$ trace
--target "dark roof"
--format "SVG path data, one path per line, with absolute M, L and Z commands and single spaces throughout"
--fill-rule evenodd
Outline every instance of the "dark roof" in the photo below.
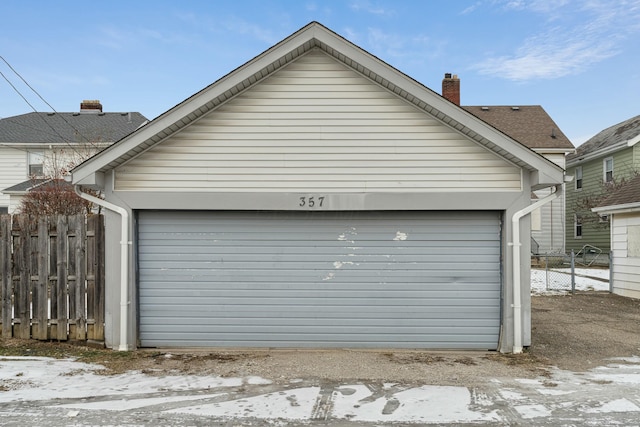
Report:
M 465 110 L 484 121 L 513 139 L 532 149 L 560 149 L 573 150 L 574 146 L 544 109 L 538 105 L 531 106 L 461 106 Z
M 25 192 L 50 180 L 50 178 L 39 178 L 35 179 L 30 179 L 2 190 L 3 193 L 8 192 Z
M 621 186 L 612 193 L 597 206 L 600 207 L 611 206 L 618 205 L 622 205 L 640 202 L 640 175 L 637 175 Z
M 588 154 L 599 150 L 633 138 L 640 134 L 640 115 L 639 115 L 605 129 L 594 136 L 578 147 L 575 154 L 569 155 L 567 158 L 568 161 L 576 158 L 582 157 Z
M 143 115 L 137 112 L 125 113 L 109 113 L 93 112 L 71 113 L 49 113 L 35 112 L 6 118 L 0 120 L 0 143 L 19 143 L 42 144 L 71 143 L 111 143 L 119 140 L 131 133 L 147 121 Z
M 72 184 L 68 182 L 63 179 L 41 178 L 27 180 L 3 190 L 2 189 L 2 193 L 13 193 L 20 192 L 25 193 L 32 190 L 37 189 L 45 189 L 51 187 L 68 187 L 69 189 L 73 189 Z

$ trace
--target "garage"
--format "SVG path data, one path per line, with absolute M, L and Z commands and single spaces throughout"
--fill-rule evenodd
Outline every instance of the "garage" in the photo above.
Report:
M 529 278 L 530 212 L 560 196 L 565 172 L 549 160 L 315 21 L 185 100 L 71 171 L 73 185 L 82 197 L 104 208 L 106 233 L 105 254 L 105 346 L 123 351 L 143 347 L 185 347 L 494 349 L 519 353 L 531 340 Z M 546 189 L 551 194 L 531 205 L 531 192 Z
M 497 349 L 500 321 L 500 214 L 495 212 L 228 212 L 140 211 L 138 218 L 140 345 L 146 347 L 358 347 Z

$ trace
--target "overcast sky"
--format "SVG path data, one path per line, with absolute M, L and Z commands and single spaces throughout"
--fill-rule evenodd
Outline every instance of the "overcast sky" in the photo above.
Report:
M 487 0 L 465 1 L 436 0 L 412 1 L 390 0 L 188 1 L 164 0 L 142 1 L 59 1 L 1 0 L 0 5 L 0 73 L 0 118 L 36 111 L 52 111 L 48 104 L 59 112 L 78 111 L 82 99 L 100 99 L 106 111 L 138 111 L 152 119 L 249 60 L 312 21 L 317 21 L 440 94 L 443 73 L 457 74 L 461 80 L 461 104 L 466 105 L 542 105 L 576 146 L 605 128 L 640 114 L 640 0 Z M 33 93 L 24 80 L 45 100 Z

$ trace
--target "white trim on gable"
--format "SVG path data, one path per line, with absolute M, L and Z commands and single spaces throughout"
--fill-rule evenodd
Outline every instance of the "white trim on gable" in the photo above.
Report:
M 517 142 L 438 94 L 316 22 L 312 22 L 286 39 L 168 111 L 127 137 L 78 166 L 72 171 L 74 184 L 99 186 L 103 173 L 132 159 L 247 89 L 311 49 L 318 48 L 362 75 L 431 115 L 442 123 L 484 146 L 510 162 L 530 172 L 533 189 L 543 188 L 563 182 L 564 170 L 530 149 Z

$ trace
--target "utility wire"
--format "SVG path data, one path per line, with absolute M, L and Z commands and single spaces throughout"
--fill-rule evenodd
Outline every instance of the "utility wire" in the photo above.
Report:
M 38 113 L 34 106 L 30 103 L 5 75 L 1 70 L 0 74 L 21 98 L 32 108 L 34 112 Z M 64 137 L 58 133 L 56 129 L 39 114 L 38 115 L 45 123 L 55 134 L 61 138 L 62 142 L 66 142 Z M 67 142 L 68 145 L 78 154 L 77 150 L 73 147 Z
M 76 128 L 64 118 L 64 116 L 59 114 L 52 105 L 45 100 L 18 72 L 14 69 L 4 57 L 0 55 L 0 59 L 10 68 L 13 73 L 19 77 L 29 89 L 35 93 L 46 105 L 50 107 L 53 112 L 57 113 L 62 120 L 66 123 L 81 137 L 87 141 L 90 145 L 96 145 L 90 139 L 85 136 Z M 37 114 L 37 111 L 26 99 L 8 79 L 3 75 L 5 79 L 12 87 Z M 63 141 L 68 143 L 62 135 L 60 135 L 54 128 L 54 131 Z M 41 118 L 46 122 L 44 117 Z

